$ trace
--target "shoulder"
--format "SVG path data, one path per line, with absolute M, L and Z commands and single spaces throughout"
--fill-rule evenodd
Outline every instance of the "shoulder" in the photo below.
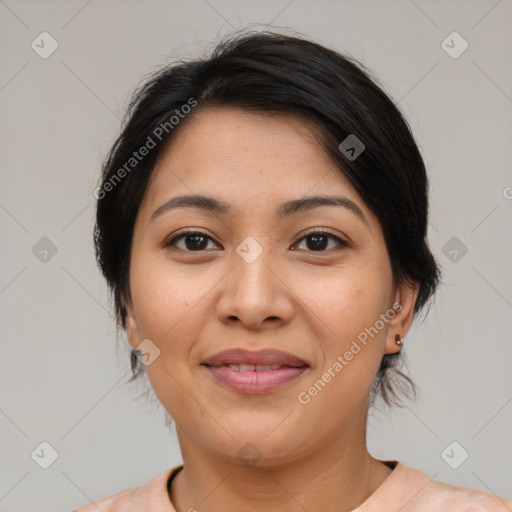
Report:
M 136 487 L 121 491 L 111 496 L 92 502 L 77 509 L 73 510 L 73 512 L 96 512 L 100 510 L 103 512 L 123 512 L 131 510 L 131 505 L 135 496 L 141 487 Z
M 402 512 L 432 512 L 436 511 L 451 512 L 512 512 L 512 502 L 488 492 L 452 485 L 433 479 L 420 470 L 409 468 L 400 463 L 397 467 L 399 471 L 398 475 L 408 490 L 408 494 L 404 498 L 404 507 Z
M 99 509 L 103 512 L 130 512 L 149 509 L 153 512 L 175 512 L 168 495 L 167 488 L 168 481 L 181 470 L 183 466 L 182 465 L 166 471 L 156 476 L 141 486 L 131 488 L 124 490 L 105 498 L 92 502 L 72 511 L 74 512 L 98 512 Z

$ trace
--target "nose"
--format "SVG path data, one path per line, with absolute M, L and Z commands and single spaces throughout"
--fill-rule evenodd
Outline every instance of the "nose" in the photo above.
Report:
M 282 262 L 280 266 L 270 247 L 264 247 L 260 239 L 257 249 L 254 240 L 247 246 L 241 244 L 233 254 L 231 264 L 231 269 L 221 283 L 221 294 L 216 306 L 217 319 L 226 324 L 232 324 L 241 323 L 246 329 L 256 330 L 275 329 L 291 321 L 294 313 L 293 293 L 290 287 L 291 283 L 286 283 L 286 276 L 283 272 Z

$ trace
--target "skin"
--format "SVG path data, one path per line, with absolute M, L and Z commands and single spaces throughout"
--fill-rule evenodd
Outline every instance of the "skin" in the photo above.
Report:
M 366 444 L 366 426 L 370 389 L 383 355 L 400 351 L 394 336 L 408 334 L 418 287 L 393 287 L 391 267 L 380 223 L 342 173 L 333 164 L 315 138 L 313 126 L 293 116 L 256 114 L 234 108 L 208 107 L 185 122 L 155 168 L 136 219 L 131 256 L 127 327 L 128 341 L 134 349 L 146 338 L 159 348 L 161 354 L 145 368 L 156 395 L 175 422 L 185 468 L 173 480 L 170 498 L 177 510 L 219 511 L 227 509 L 257 511 L 297 511 L 352 510 L 362 503 L 383 483 L 393 470 L 369 454 Z M 200 362 L 224 349 L 237 347 L 249 349 L 276 348 L 292 353 L 311 366 L 301 377 L 271 392 L 258 395 L 243 395 L 221 385 Z M 398 302 L 402 308 L 307 405 L 297 401 L 298 394 L 309 389 L 365 329 Z M 323 206 L 278 220 L 274 211 L 282 202 L 319 194 L 336 194 L 350 199 L 363 211 L 367 224 L 346 207 Z M 150 220 L 152 213 L 165 202 L 180 194 L 204 194 L 231 204 L 232 215 L 213 214 L 190 206 L 170 210 Z M 248 235 L 256 239 L 263 251 L 256 260 L 248 264 L 235 250 Z M 183 238 L 166 248 L 165 241 L 190 229 L 199 229 L 207 236 L 200 251 Z M 320 228 L 350 244 L 343 247 L 335 238 L 325 237 L 325 246 L 318 251 L 306 235 L 313 228 Z M 256 446 L 261 458 L 249 467 L 236 454 L 249 442 Z

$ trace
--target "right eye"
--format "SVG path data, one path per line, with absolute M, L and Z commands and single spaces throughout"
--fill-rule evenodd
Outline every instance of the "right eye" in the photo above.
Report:
M 178 249 L 187 252 L 197 252 L 210 249 L 207 246 L 209 240 L 213 241 L 213 239 L 205 233 L 201 231 L 188 231 L 174 236 L 166 242 L 165 241 L 164 247 L 170 248 L 173 250 Z M 184 242 L 181 247 L 177 244 L 182 241 Z

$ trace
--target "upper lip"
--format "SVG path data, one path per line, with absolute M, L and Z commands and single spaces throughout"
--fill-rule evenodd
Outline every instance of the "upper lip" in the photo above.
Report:
M 210 357 L 201 363 L 208 366 L 221 366 L 229 364 L 267 365 L 273 365 L 278 364 L 283 366 L 298 367 L 308 366 L 306 362 L 291 354 L 283 351 L 272 349 L 265 349 L 257 351 L 251 351 L 239 348 L 223 350 L 222 351 Z

